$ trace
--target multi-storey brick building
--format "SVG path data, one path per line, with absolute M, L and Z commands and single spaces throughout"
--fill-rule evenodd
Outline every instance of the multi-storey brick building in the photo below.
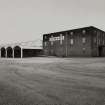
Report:
M 48 56 L 59 56 L 64 57 L 81 56 L 97 56 L 95 57 L 101 56 L 105 56 L 105 32 L 99 29 L 92 26 L 88 27 L 86 27 L 77 29 L 69 30 L 65 31 L 57 32 L 46 34 L 43 35 L 43 44 L 44 54 Z

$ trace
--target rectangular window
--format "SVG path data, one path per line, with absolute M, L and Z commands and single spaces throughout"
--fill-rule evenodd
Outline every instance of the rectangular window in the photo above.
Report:
M 60 40 L 60 37 L 58 37 L 58 40 Z
M 72 39 L 70 39 L 70 44 L 73 45 L 74 44 L 74 40 Z
M 48 37 L 44 36 L 44 40 L 45 39 Z
M 85 34 L 86 34 L 86 30 L 83 30 L 82 33 Z
M 64 37 L 61 33 L 60 35 L 60 44 L 62 45 L 64 38 Z
M 82 43 L 85 44 L 86 42 L 86 38 L 84 36 L 82 39 Z
M 97 38 L 95 36 L 93 40 L 94 40 L 94 44 L 95 43 L 97 42 Z
M 53 46 L 53 41 L 51 41 L 51 45 Z
M 44 46 L 46 47 L 47 46 L 47 42 L 44 42 Z
M 83 48 L 83 53 L 87 52 L 86 51 L 86 48 Z
M 55 39 L 52 35 L 49 40 L 51 43 L 52 46 L 54 44 L 52 43 L 56 40 Z

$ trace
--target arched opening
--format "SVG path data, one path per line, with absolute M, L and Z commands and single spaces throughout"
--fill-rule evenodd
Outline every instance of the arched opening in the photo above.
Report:
M 6 50 L 3 46 L 1 49 L 1 57 L 6 57 Z
M 5 50 L 7 50 L 7 56 L 8 58 L 12 58 L 13 56 L 13 49 L 10 47 L 9 47 Z
M 17 46 L 15 46 L 14 49 L 14 58 L 21 58 L 21 47 Z

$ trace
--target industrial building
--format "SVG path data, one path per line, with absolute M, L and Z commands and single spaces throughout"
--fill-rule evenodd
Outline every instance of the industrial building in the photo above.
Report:
M 91 26 L 90 26 L 88 27 L 87 27 L 75 29 L 65 31 L 57 32 L 46 34 L 43 35 L 43 47 L 44 53 L 46 56 L 50 56 L 67 57 L 101 57 L 105 56 L 105 32 L 95 27 Z

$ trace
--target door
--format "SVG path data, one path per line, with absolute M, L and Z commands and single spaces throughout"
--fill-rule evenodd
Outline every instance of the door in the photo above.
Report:
M 104 57 L 105 55 L 105 47 L 103 46 L 99 46 L 99 50 L 98 48 L 99 52 L 99 57 Z

